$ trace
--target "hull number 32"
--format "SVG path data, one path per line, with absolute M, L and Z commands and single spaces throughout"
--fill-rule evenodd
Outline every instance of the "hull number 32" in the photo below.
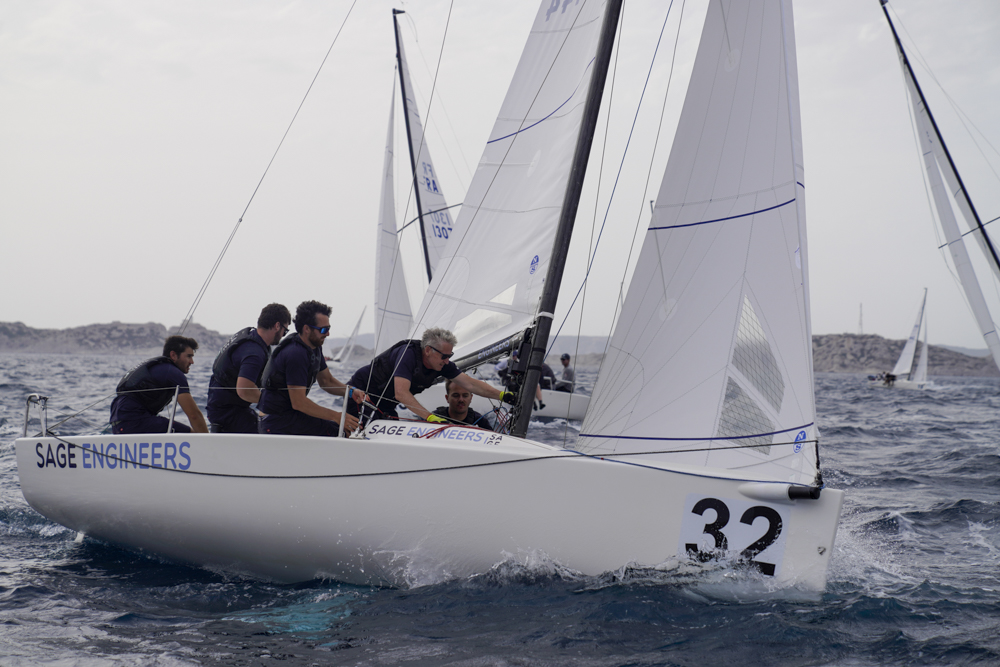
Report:
M 691 493 L 687 498 L 681 528 L 679 554 L 692 557 L 703 562 L 715 559 L 731 559 L 744 564 L 768 576 L 775 576 L 780 569 L 785 547 L 785 532 L 788 525 L 788 508 L 732 499 L 722 499 Z

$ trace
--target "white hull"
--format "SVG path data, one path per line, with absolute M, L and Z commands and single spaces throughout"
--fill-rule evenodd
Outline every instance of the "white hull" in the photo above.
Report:
M 596 575 L 631 563 L 654 565 L 685 555 L 687 542 L 712 547 L 705 526 L 719 519 L 712 508 L 695 513 L 690 509 L 697 501 L 723 503 L 732 516 L 724 529 L 730 551 L 740 551 L 776 525 L 780 533 L 754 560 L 774 568 L 775 585 L 823 590 L 843 497 L 841 490 L 824 490 L 819 500 L 787 500 L 787 484 L 765 484 L 725 478 L 731 471 L 674 471 L 595 458 L 477 429 L 449 427 L 430 440 L 409 435 L 438 430 L 430 424 L 380 421 L 368 426 L 369 439 L 334 440 L 299 436 L 189 434 L 116 437 L 107 435 L 19 439 L 16 444 L 21 490 L 30 505 L 51 520 L 92 537 L 183 562 L 292 582 L 324 577 L 362 585 L 412 586 L 483 572 L 506 558 L 543 554 L 584 575 Z M 139 460 L 147 467 L 120 461 L 123 441 Z M 767 516 L 740 522 L 750 511 Z
M 542 401 L 546 407 L 542 409 L 533 409 L 531 417 L 540 418 L 560 418 L 578 421 L 583 421 L 590 403 L 590 396 L 578 393 L 571 393 L 542 389 Z M 495 403 L 481 396 L 473 395 L 470 407 L 476 411 L 484 414 L 492 411 Z M 491 383 L 498 388 L 502 388 L 495 383 Z

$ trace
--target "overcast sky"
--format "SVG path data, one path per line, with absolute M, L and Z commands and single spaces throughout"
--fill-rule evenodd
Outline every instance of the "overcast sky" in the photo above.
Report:
M 361 331 L 371 331 L 375 235 L 384 141 L 395 73 L 391 7 L 407 9 L 404 32 L 418 99 L 429 119 L 428 141 L 449 203 L 461 202 L 538 7 L 538 0 L 476 1 L 444 0 L 358 2 L 265 178 L 261 178 L 350 7 L 349 0 L 87 1 L 7 0 L 0 10 L 0 321 L 21 321 L 32 327 L 61 328 L 116 320 L 174 325 L 182 321 L 238 219 L 242 224 L 193 319 L 225 333 L 252 324 L 264 303 L 321 299 L 335 307 L 333 335 L 348 335 L 363 307 L 369 306 Z M 803 0 L 795 5 L 804 146 L 814 333 L 858 332 L 862 303 L 864 332 L 904 339 L 912 326 L 923 288 L 927 286 L 930 343 L 985 348 L 957 284 L 939 252 L 898 62 L 878 0 Z M 913 59 L 930 65 L 916 70 L 983 221 L 1000 216 L 999 159 L 989 144 L 1000 146 L 1000 2 L 990 1 L 893 0 Z M 688 0 L 675 61 L 673 56 L 680 2 L 676 2 L 656 62 L 588 293 L 582 333 L 605 335 L 636 224 L 648 225 L 648 199 L 657 191 L 705 9 L 705 0 Z M 668 3 L 627 1 L 605 163 L 592 163 L 565 285 L 572 293 L 580 283 L 591 222 L 601 219 Z M 414 307 L 424 287 L 419 263 L 407 268 Z M 654 139 L 672 63 L 674 70 L 660 137 Z M 409 194 L 401 171 L 396 194 L 400 220 Z M 426 113 L 438 56 L 437 96 Z

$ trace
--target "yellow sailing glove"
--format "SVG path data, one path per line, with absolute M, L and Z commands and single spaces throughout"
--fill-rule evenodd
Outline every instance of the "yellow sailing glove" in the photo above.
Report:
M 426 422 L 446 424 L 450 422 L 445 418 L 441 416 L 432 413 L 426 417 Z
M 513 405 L 516 403 L 517 399 L 516 395 L 512 392 L 508 391 L 502 391 L 500 395 L 500 401 Z

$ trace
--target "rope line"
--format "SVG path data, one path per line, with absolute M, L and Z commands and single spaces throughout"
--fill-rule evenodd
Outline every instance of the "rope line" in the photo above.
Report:
M 324 56 L 316 72 L 285 131 L 236 224 L 230 234 L 181 325 L 178 333 L 182 335 L 192 320 L 194 313 L 199 305 L 239 228 L 245 215 L 261 186 L 275 159 L 290 131 L 327 60 L 356 4 L 358 0 L 354 0 L 334 38 L 328 50 Z
M 525 457 L 480 463 L 391 471 L 318 475 L 253 475 L 184 470 L 146 465 L 144 469 L 162 470 L 168 472 L 210 477 L 252 479 L 339 479 L 387 476 L 481 468 L 502 465 L 559 459 L 580 458 L 615 461 L 619 458 L 659 454 L 698 452 L 710 450 L 693 449 L 689 450 L 660 451 L 605 455 L 592 455 L 565 449 L 563 453 L 543 456 Z M 139 468 L 140 464 L 136 461 L 115 456 L 99 453 L 101 457 Z M 51 437 L 68 445 L 84 448 L 59 436 L 52 435 Z M 715 451 L 722 449 L 737 449 L 749 447 L 745 445 L 711 449 Z M 648 466 L 643 466 L 655 470 L 660 470 L 664 472 L 681 472 Z M 450 426 L 446 426 L 434 431 L 439 433 Z M 789 445 L 796 443 L 775 443 Z M 751 481 L 768 481 L 766 480 L 747 480 Z M 85 448 L 92 452 L 96 450 Z

